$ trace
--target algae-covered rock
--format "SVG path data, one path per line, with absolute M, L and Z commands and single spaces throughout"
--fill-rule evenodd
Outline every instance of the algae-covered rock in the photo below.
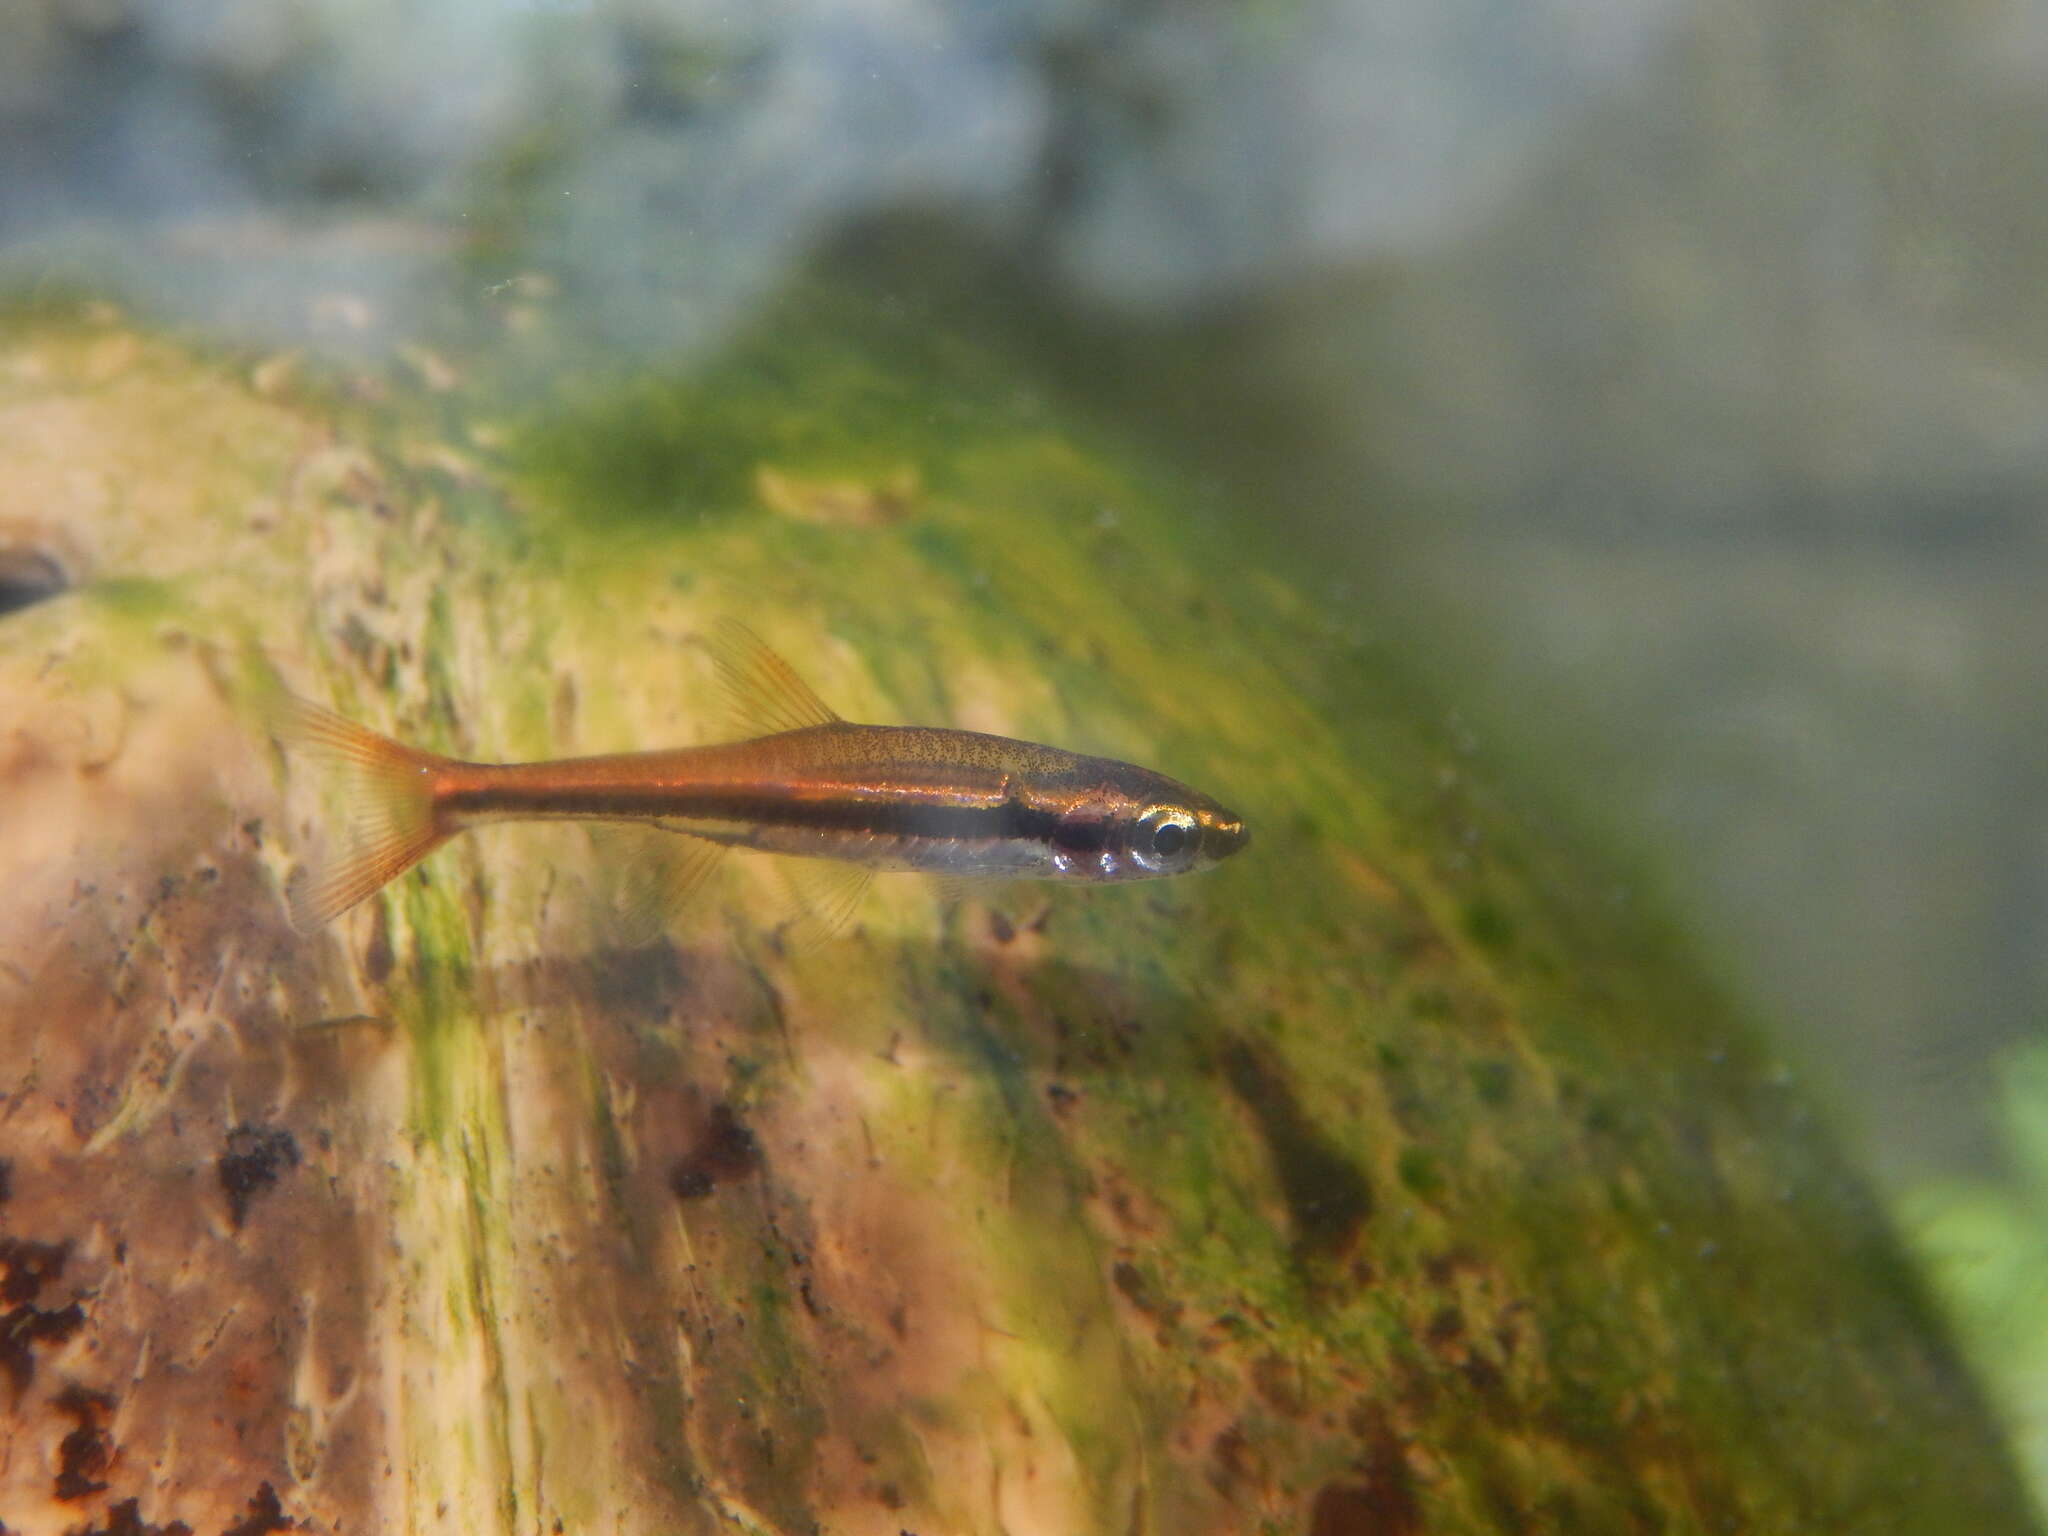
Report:
M 1608 874 L 1509 803 L 1469 742 L 1199 517 L 1176 479 L 1036 396 L 997 359 L 848 301 L 795 297 L 688 380 L 558 375 L 543 398 L 518 393 L 519 352 L 442 348 L 365 379 L 186 351 L 108 318 L 19 320 L 0 354 L 0 541 L 43 577 L 0 622 L 0 1058 L 2 1519 L 11 1531 L 102 1529 L 894 1532 L 2024 1531 L 2028 1517 L 1993 1430 L 1867 1197 L 1738 1023 Z M 714 739 L 722 728 L 694 634 L 723 614 L 744 616 L 850 719 L 963 725 L 1146 762 L 1241 808 L 1255 845 L 1203 878 L 1102 891 L 1019 888 L 951 903 L 910 877 L 885 878 L 838 937 L 790 944 L 776 880 L 743 860 L 660 942 L 625 949 L 606 935 L 606 853 L 573 828 L 499 827 L 458 841 L 323 933 L 293 934 L 279 892 L 334 806 L 268 743 L 247 697 L 263 673 L 427 748 L 480 757 L 536 757 Z

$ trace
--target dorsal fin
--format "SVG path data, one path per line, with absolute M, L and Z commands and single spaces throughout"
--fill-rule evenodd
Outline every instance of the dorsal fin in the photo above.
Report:
M 839 722 L 842 718 L 819 698 L 787 663 L 739 621 L 727 618 L 718 621 L 703 642 L 713 662 L 738 735 L 748 738 Z

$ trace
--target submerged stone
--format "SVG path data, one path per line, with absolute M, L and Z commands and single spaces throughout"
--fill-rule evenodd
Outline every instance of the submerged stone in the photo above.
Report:
M 1998 1436 L 1861 1183 L 1669 933 L 1606 900 L 1598 855 L 1565 840 L 1439 728 L 1414 691 L 1228 542 L 1187 522 L 1174 474 L 1024 390 L 1004 360 L 912 333 L 881 349 L 857 296 L 784 304 L 701 374 L 591 386 L 558 413 L 490 391 L 500 360 L 436 343 L 432 378 L 398 364 L 377 389 L 318 393 L 311 366 L 265 384 L 137 334 L 127 370 L 78 393 L 92 339 L 38 321 L 4 340 L 0 486 L 59 486 L 82 463 L 109 482 L 72 523 L 101 578 L 10 616 L 0 665 L 8 900 L 0 909 L 0 1060 L 34 1065 L 7 1086 L 9 1373 L 0 1511 L 11 1528 L 317 1529 L 1206 1532 L 2030 1529 Z M 262 673 L 432 750 L 508 760 L 714 739 L 714 681 L 689 640 L 723 615 L 745 617 L 850 718 L 988 730 L 1151 763 L 1243 808 L 1256 841 L 1209 875 L 1129 889 L 935 893 L 884 878 L 839 936 L 793 943 L 773 875 L 740 859 L 672 932 L 626 947 L 605 935 L 603 856 L 573 830 L 501 825 L 461 839 L 322 932 L 292 932 L 281 892 L 336 807 L 271 750 L 247 698 Z

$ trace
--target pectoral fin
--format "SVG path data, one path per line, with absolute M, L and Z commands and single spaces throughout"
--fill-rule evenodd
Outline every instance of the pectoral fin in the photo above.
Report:
M 781 873 L 800 913 L 789 935 L 799 950 L 813 948 L 840 933 L 851 920 L 872 883 L 875 871 L 867 866 L 819 859 L 787 858 L 780 861 Z
M 637 948 L 659 939 L 699 896 L 717 868 L 726 849 L 718 843 L 650 826 L 602 823 L 589 827 L 593 849 L 598 861 L 601 887 L 609 900 L 608 938 L 624 947 Z

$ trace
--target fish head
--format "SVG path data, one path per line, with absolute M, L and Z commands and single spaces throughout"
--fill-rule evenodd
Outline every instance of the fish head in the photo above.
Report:
M 1249 837 L 1241 817 L 1210 798 L 1178 785 L 1170 785 L 1170 793 L 1147 797 L 1149 802 L 1136 808 L 1127 828 L 1124 851 L 1135 878 L 1175 875 L 1209 868 L 1248 845 Z
M 1115 772 L 1065 802 L 1052 834 L 1051 867 L 1059 875 L 1094 882 L 1116 882 L 1176 876 L 1209 868 L 1248 844 L 1248 836 L 1242 818 L 1216 801 L 1169 778 L 1125 764 L 1109 764 Z

